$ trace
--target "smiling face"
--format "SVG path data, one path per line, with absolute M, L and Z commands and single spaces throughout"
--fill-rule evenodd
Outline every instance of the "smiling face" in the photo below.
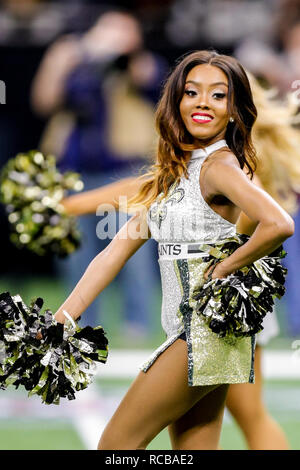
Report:
M 187 130 L 194 138 L 194 144 L 200 143 L 208 145 L 224 138 L 229 117 L 227 105 L 228 101 L 228 79 L 225 73 L 219 68 L 215 66 L 207 64 L 202 64 L 194 67 L 188 74 L 186 78 L 184 93 L 180 103 L 180 114 Z

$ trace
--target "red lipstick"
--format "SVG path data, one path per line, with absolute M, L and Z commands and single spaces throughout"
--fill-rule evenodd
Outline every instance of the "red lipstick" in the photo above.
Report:
M 213 116 L 207 113 L 202 113 L 196 112 L 198 113 L 193 113 L 192 116 L 193 121 L 201 124 L 203 123 L 207 123 L 213 120 Z M 207 119 L 204 118 L 207 117 Z

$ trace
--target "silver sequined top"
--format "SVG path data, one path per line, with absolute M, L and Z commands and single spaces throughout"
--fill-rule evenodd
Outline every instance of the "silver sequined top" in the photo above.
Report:
M 174 242 L 178 243 L 185 242 L 203 242 L 207 243 L 228 238 L 235 235 L 236 231 L 236 226 L 225 219 L 214 211 L 206 202 L 201 193 L 199 181 L 201 167 L 205 159 L 213 152 L 222 147 L 226 146 L 226 140 L 221 140 L 203 149 L 198 149 L 193 151 L 188 167 L 188 180 L 183 175 L 178 184 L 171 186 L 167 196 L 162 200 L 162 193 L 151 206 L 148 212 L 148 224 L 152 237 L 158 242 Z
M 169 243 L 191 243 L 195 242 L 210 243 L 226 239 L 236 234 L 236 226 L 217 214 L 205 201 L 201 193 L 199 181 L 201 165 L 209 154 L 227 145 L 225 140 L 221 140 L 205 148 L 194 150 L 188 165 L 188 180 L 183 176 L 178 184 L 171 186 L 167 195 L 163 200 L 160 194 L 156 201 L 150 207 L 148 214 L 148 224 L 152 237 L 160 244 Z M 182 318 L 177 314 L 182 295 L 181 289 L 178 283 L 176 270 L 173 260 L 162 259 L 159 245 L 159 259 L 162 287 L 162 310 L 161 314 L 162 326 L 168 337 L 175 334 L 182 329 Z

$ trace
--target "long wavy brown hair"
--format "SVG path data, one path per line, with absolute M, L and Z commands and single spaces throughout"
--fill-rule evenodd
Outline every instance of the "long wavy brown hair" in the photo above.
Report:
M 252 133 L 253 142 L 257 153 L 257 166 L 255 174 L 258 176 L 264 188 L 285 210 L 291 214 L 295 214 L 298 208 L 298 199 L 297 194 L 300 194 L 300 115 L 297 100 L 295 101 L 292 93 L 286 95 L 285 101 L 279 100 L 277 90 L 273 89 L 266 89 L 260 84 L 258 80 L 247 71 L 254 100 L 256 104 L 258 112 L 257 120 L 255 122 Z
M 242 66 L 235 58 L 220 54 L 215 51 L 202 50 L 191 53 L 181 58 L 165 82 L 162 93 L 156 112 L 156 127 L 159 137 L 156 162 L 147 173 L 141 176 L 145 180 L 136 196 L 129 201 L 129 207 L 135 207 L 142 204 L 148 208 L 161 192 L 163 197 L 166 195 L 170 186 L 184 175 L 188 178 L 187 166 L 193 149 L 199 148 L 199 144 L 195 146 L 193 137 L 187 130 L 180 115 L 179 106 L 183 95 L 187 74 L 195 67 L 202 64 L 207 64 L 215 66 L 222 70 L 227 76 L 229 85 L 228 104 L 228 114 L 234 118 L 234 122 L 228 124 L 225 137 L 229 148 L 236 156 L 242 169 L 246 165 L 252 179 L 256 166 L 256 157 L 251 138 L 251 131 L 257 115 L 257 111 L 253 102 L 251 90 L 247 76 Z

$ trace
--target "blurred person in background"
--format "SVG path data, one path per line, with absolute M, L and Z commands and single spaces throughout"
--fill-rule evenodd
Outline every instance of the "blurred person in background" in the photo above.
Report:
M 274 94 L 262 87 L 258 81 L 252 75 L 248 73 L 254 101 L 258 111 L 257 119 L 253 127 L 253 141 L 257 154 L 257 167 L 253 182 L 265 190 L 289 213 L 295 217 L 298 209 L 298 195 L 300 191 L 300 132 L 295 126 L 298 120 L 297 107 L 291 96 L 288 97 L 287 103 L 274 99 Z M 246 439 L 248 447 L 253 450 L 288 450 L 289 446 L 283 431 L 271 416 L 265 406 L 263 398 L 263 390 L 262 359 L 263 349 L 270 341 L 280 333 L 275 308 L 272 314 L 266 316 L 263 324 L 264 330 L 257 337 L 255 356 L 255 386 L 249 387 L 245 384 L 235 384 L 230 386 L 226 402 L 226 406 L 242 430 Z M 300 250 L 290 242 L 287 249 L 288 255 L 282 262 L 289 267 L 286 283 L 287 290 L 286 295 L 291 293 L 290 279 L 295 273 L 290 271 L 290 266 L 296 268 L 295 257 Z M 237 225 L 237 231 L 251 236 L 257 225 L 242 212 Z M 287 247 L 286 241 L 283 246 Z
M 300 24 L 300 0 L 278 0 L 270 11 L 270 21 L 265 35 L 258 36 L 251 33 L 243 37 L 235 48 L 235 54 L 244 64 L 247 69 L 262 80 L 269 86 L 276 88 L 282 98 L 290 91 L 293 80 L 298 79 L 297 75 L 299 70 L 299 47 L 300 39 L 298 36 L 297 31 Z
M 293 125 L 297 120 L 295 103 L 291 100 L 287 104 L 283 104 L 273 99 L 271 93 L 262 87 L 254 77 L 248 73 L 253 97 L 258 113 L 253 129 L 253 141 L 257 154 L 257 168 L 252 181 L 267 192 L 290 214 L 295 215 L 298 208 L 298 195 L 300 191 L 300 133 Z M 274 309 L 272 314 L 266 316 L 263 323 L 264 329 L 257 337 L 255 353 L 255 384 L 231 384 L 227 396 L 226 405 L 243 432 L 249 449 L 256 450 L 287 450 L 289 446 L 283 431 L 266 409 L 263 398 L 263 386 L 262 363 L 263 348 L 268 344 L 270 340 L 279 334 L 279 326 Z M 63 204 L 69 214 L 78 215 L 95 211 L 98 204 L 111 204 L 117 207 L 120 196 L 131 197 L 139 191 L 141 180 L 133 178 L 126 178 L 118 182 L 87 192 L 65 198 Z M 237 232 L 252 235 L 257 224 L 241 212 L 237 225 Z M 287 258 L 294 258 L 294 251 L 290 251 Z
M 235 54 L 243 63 L 248 70 L 265 82 L 267 86 L 275 87 L 278 91 L 280 96 L 284 99 L 286 93 L 290 92 L 294 81 L 300 78 L 300 0 L 279 0 L 270 12 L 271 14 L 271 20 L 264 37 L 253 34 L 249 34 L 245 37 L 241 39 L 235 48 Z
M 244 39 L 236 49 L 235 54 L 248 70 L 260 78 L 268 87 L 272 87 L 278 91 L 280 98 L 284 100 L 285 94 L 292 92 L 296 107 L 300 108 L 300 34 L 300 0 L 279 0 L 274 8 L 272 20 L 272 33 L 268 42 L 259 40 L 252 35 Z M 300 334 L 300 317 L 299 313 L 300 297 L 300 284 L 297 266 L 300 262 L 300 210 L 294 213 L 295 229 L 294 236 L 286 241 L 287 252 L 293 253 L 293 257 L 289 256 L 285 260 L 289 273 L 286 283 L 287 287 L 286 303 L 287 307 L 287 324 L 288 334 L 295 337 Z M 299 127 L 300 121 L 295 124 Z
M 47 52 L 36 75 L 32 89 L 32 104 L 37 113 L 51 117 L 40 146 L 43 152 L 56 154 L 61 171 L 70 169 L 80 172 L 86 189 L 92 189 L 129 175 L 137 174 L 154 151 L 156 139 L 154 128 L 154 105 L 158 98 L 158 91 L 165 72 L 165 63 L 162 58 L 144 50 L 141 26 L 130 13 L 119 11 L 108 11 L 99 18 L 91 29 L 81 36 L 69 35 L 58 39 Z M 155 242 L 145 245 L 129 262 L 118 278 L 122 292 L 122 302 L 123 314 L 127 321 L 127 331 L 133 335 L 142 334 L 151 326 L 152 303 L 158 278 L 155 266 Z M 98 252 L 104 249 L 110 240 L 100 240 L 95 233 L 97 220 L 95 213 L 80 220 L 80 227 L 83 234 L 82 248 L 68 259 L 60 262 L 60 274 L 72 285 L 78 281 L 86 266 Z M 90 307 L 84 320 L 88 323 L 97 324 L 99 307 L 95 301 Z M 144 270 L 145 262 L 150 269 Z

